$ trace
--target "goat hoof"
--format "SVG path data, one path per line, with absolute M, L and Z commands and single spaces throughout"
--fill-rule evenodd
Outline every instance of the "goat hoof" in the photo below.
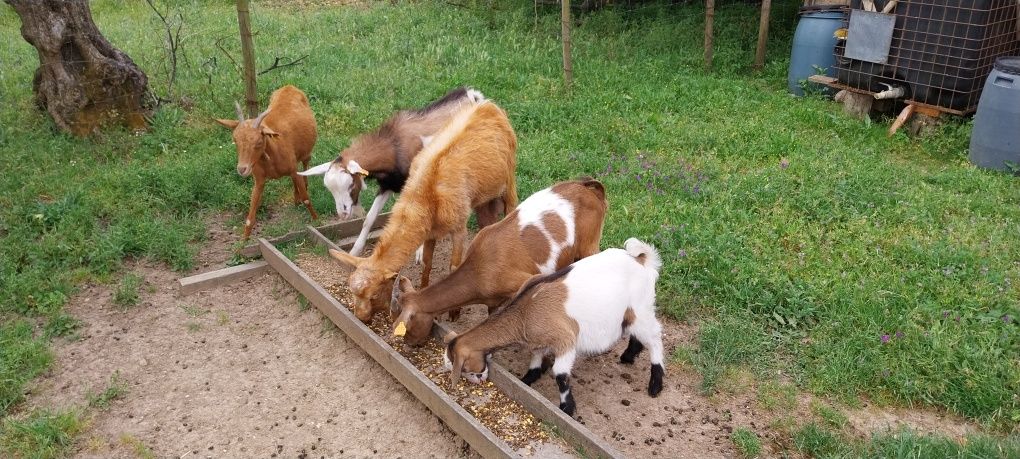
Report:
M 539 379 L 543 372 L 542 368 L 536 368 L 532 369 L 529 369 L 527 373 L 520 380 L 527 385 L 530 386 Z
M 620 363 L 627 364 L 633 364 L 635 360 L 635 356 L 625 352 L 625 353 L 620 356 Z
M 651 368 L 651 377 L 648 388 L 648 394 L 652 397 L 657 397 L 663 388 L 663 382 L 664 370 L 661 364 L 653 364 Z
M 576 409 L 575 403 L 571 400 L 568 400 L 568 402 L 559 404 L 559 409 L 569 416 L 573 417 L 575 413 Z

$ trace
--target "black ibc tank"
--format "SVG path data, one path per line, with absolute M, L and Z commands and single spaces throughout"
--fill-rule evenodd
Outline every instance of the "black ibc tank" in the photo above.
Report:
M 970 161 L 978 166 L 992 169 L 1005 170 L 1015 167 L 1020 167 L 1020 57 L 1003 57 L 996 60 L 993 69 L 986 81 L 975 116 L 970 145 Z

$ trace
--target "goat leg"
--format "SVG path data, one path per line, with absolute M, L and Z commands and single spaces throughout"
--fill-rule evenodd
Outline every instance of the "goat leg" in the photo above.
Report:
M 385 204 L 394 193 L 391 191 L 385 191 L 376 196 L 372 205 L 363 222 L 363 226 L 357 240 L 349 253 L 354 256 L 360 256 L 365 247 L 369 233 L 375 221 Z
M 573 416 L 576 410 L 576 406 L 569 383 L 569 373 L 555 375 L 560 397 L 560 403 L 559 408 L 565 413 L 570 416 Z
M 434 251 L 436 243 L 436 239 L 429 239 L 425 241 L 423 257 L 423 267 L 421 277 L 421 281 L 419 289 L 423 289 L 429 285 L 430 277 L 432 266 Z
M 629 339 L 628 347 L 620 357 L 620 362 L 626 364 L 633 364 L 637 355 L 638 355 L 643 351 L 644 347 L 643 345 L 635 336 L 631 335 Z
M 244 230 L 242 240 L 248 240 L 254 226 L 256 218 L 256 213 L 261 200 L 265 182 L 265 179 L 256 177 L 250 200 L 250 206 L 249 211 L 244 223 Z
M 318 216 L 310 202 L 310 197 L 308 193 L 306 178 L 295 173 L 291 175 L 291 176 L 295 189 L 295 199 L 301 201 L 307 208 L 313 220 L 317 220 Z
M 540 378 L 551 366 L 551 362 L 544 358 L 546 353 L 544 349 L 533 351 L 529 369 L 526 374 L 522 376 L 521 381 L 530 386 Z

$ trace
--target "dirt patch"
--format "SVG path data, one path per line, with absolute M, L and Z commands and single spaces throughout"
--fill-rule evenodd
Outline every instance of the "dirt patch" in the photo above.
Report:
M 904 427 L 923 433 L 935 433 L 959 441 L 964 440 L 966 436 L 980 432 L 978 426 L 961 418 L 945 413 L 941 413 L 928 409 L 914 409 L 891 407 L 881 407 L 871 404 L 867 404 L 861 408 L 849 410 L 845 412 L 850 424 L 859 436 L 866 437 L 873 433 L 880 432 L 896 431 Z
M 36 381 L 26 407 L 58 408 L 87 405 L 88 395 L 104 391 L 115 373 L 126 393 L 107 408 L 90 410 L 92 420 L 76 451 L 79 457 L 135 457 L 138 451 L 148 449 L 157 457 L 308 457 L 375 456 L 457 457 L 477 456 L 418 401 L 314 309 L 303 309 L 295 293 L 277 274 L 265 275 L 219 289 L 178 298 L 176 286 L 177 273 L 142 262 L 128 267 L 145 278 L 138 305 L 125 310 L 113 305 L 111 298 L 115 286 L 87 286 L 67 304 L 67 311 L 83 321 L 79 341 L 55 343 L 56 362 L 49 373 Z M 226 236 L 210 234 L 211 244 Z

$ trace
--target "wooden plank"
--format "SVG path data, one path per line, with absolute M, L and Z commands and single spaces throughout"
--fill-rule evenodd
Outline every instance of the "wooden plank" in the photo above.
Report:
M 498 363 L 490 362 L 489 367 L 489 380 L 493 382 L 500 391 L 523 406 L 536 417 L 557 427 L 560 433 L 567 442 L 582 452 L 583 457 L 622 458 L 625 457 L 601 438 L 593 433 L 584 426 L 566 414 L 541 394 L 524 383 L 516 376 Z M 441 340 L 450 330 L 443 324 L 435 323 L 433 329 L 433 335 Z
M 289 283 L 303 295 L 367 353 L 375 360 L 458 435 L 485 458 L 502 458 L 519 457 L 509 446 L 480 423 L 447 394 L 355 317 L 348 309 L 303 272 L 265 239 L 259 238 L 259 245 L 265 260 Z
M 322 235 L 336 239 L 357 236 L 363 226 L 364 218 L 359 218 L 331 224 L 315 227 Z M 307 238 L 309 234 L 307 230 L 296 230 L 281 236 L 268 239 L 268 241 L 275 245 Z M 259 243 L 255 243 L 244 247 L 239 253 L 246 257 L 255 257 L 261 254 Z M 382 228 L 388 221 L 391 213 L 387 212 L 379 215 L 373 225 L 373 229 Z
M 349 251 L 353 246 L 357 239 L 357 235 L 341 239 L 338 243 L 334 243 L 331 239 L 322 234 L 319 230 L 311 226 L 306 226 L 306 230 L 313 241 L 320 245 L 324 245 L 328 248 L 341 251 Z M 378 240 L 384 230 L 379 229 L 368 233 L 366 241 L 370 243 Z
M 814 74 L 816 75 L 811 75 L 806 79 L 810 82 L 819 84 L 828 85 L 837 82 L 836 78 L 824 75 Z
M 220 286 L 227 285 L 270 271 L 271 269 L 265 261 L 256 261 L 250 263 L 234 266 L 179 279 L 179 290 L 182 295 L 186 295 Z

